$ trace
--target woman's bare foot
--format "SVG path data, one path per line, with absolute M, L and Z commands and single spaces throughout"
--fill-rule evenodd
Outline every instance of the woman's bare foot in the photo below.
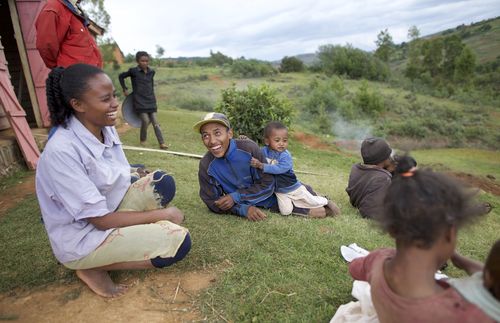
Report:
M 111 279 L 107 271 L 103 270 L 95 269 L 85 269 L 83 270 L 76 270 L 77 275 L 90 289 L 100 296 L 109 298 L 114 297 L 118 297 L 124 294 L 127 290 L 128 286 L 120 284 L 115 284 Z

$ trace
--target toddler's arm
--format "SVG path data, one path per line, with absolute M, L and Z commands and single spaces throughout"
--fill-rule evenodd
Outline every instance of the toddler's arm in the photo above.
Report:
M 484 267 L 485 266 L 481 263 L 461 255 L 457 252 L 455 251 L 451 258 L 452 263 L 458 268 L 463 270 L 469 274 L 470 275 L 471 275 L 476 272 L 482 271 Z
M 288 151 L 283 151 L 279 156 L 278 160 L 273 164 L 263 164 L 263 172 L 276 175 L 285 173 L 293 169 L 293 163 L 292 158 Z

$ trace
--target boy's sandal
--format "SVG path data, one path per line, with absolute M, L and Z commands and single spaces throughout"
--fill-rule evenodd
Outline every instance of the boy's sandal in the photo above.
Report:
M 169 148 L 170 147 L 166 144 L 162 143 L 161 145 L 160 143 L 160 149 L 164 149 L 165 150 Z

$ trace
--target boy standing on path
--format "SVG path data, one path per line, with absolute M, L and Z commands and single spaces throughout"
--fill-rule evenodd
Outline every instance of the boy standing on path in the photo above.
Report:
M 153 128 L 161 149 L 168 149 L 168 145 L 165 144 L 161 130 L 157 118 L 157 105 L 154 90 L 154 79 L 155 71 L 149 68 L 149 54 L 143 50 L 136 53 L 137 67 L 130 68 L 127 72 L 124 72 L 119 75 L 119 81 L 125 96 L 128 96 L 128 89 L 125 84 L 125 78 L 130 77 L 132 85 L 133 93 L 134 110 L 138 113 L 141 120 L 140 139 L 141 145 L 145 145 L 147 137 L 147 130 L 149 123 L 153 123 Z

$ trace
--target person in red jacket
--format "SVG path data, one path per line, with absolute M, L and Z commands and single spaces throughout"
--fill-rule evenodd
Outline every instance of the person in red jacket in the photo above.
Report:
M 65 67 L 77 63 L 84 63 L 102 68 L 103 64 L 102 57 L 98 47 L 88 28 L 89 20 L 78 5 L 81 0 L 48 0 L 38 16 L 35 24 L 37 32 L 36 46 L 45 64 L 49 68 L 53 68 L 57 66 Z

